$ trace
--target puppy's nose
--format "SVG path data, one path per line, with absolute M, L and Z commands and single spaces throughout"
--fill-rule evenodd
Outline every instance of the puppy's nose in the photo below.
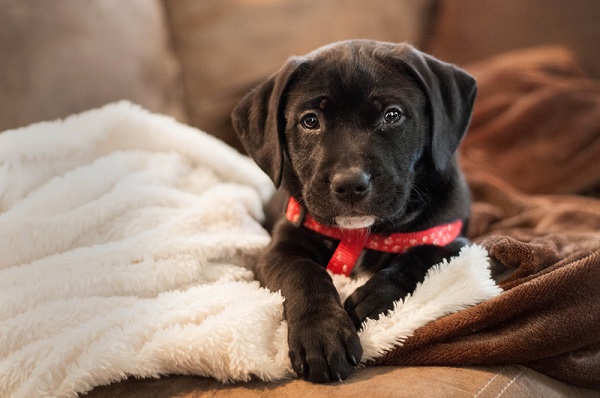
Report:
M 369 175 L 361 169 L 349 169 L 342 172 L 336 173 L 331 179 L 331 188 L 337 198 L 342 201 L 353 202 L 363 199 L 369 191 L 371 184 Z

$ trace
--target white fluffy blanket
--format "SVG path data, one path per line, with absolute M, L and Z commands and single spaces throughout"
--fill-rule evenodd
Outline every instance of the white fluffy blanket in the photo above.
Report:
M 252 267 L 260 251 L 269 243 L 269 236 L 261 227 L 262 205 L 273 189 L 267 177 L 249 160 L 213 137 L 163 116 L 151 114 L 125 101 L 56 121 L 0 133 L 0 397 L 69 396 L 134 375 L 141 378 L 170 374 L 189 374 L 213 377 L 222 381 L 245 381 L 254 376 L 268 381 L 290 376 L 281 295 L 260 288 L 253 278 Z M 364 360 L 375 358 L 399 344 L 417 328 L 434 319 L 493 297 L 500 292 L 490 279 L 485 250 L 471 246 L 450 262 L 437 266 L 418 289 L 386 316 L 367 322 L 360 334 L 365 353 Z M 335 276 L 343 300 L 360 282 Z

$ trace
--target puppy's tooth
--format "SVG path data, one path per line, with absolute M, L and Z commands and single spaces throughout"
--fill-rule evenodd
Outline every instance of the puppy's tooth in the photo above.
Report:
M 340 374 L 341 373 L 337 373 L 337 378 L 339 382 L 342 382 L 343 380 Z

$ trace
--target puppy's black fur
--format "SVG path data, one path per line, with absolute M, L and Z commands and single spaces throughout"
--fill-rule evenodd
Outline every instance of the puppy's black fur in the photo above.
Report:
M 345 379 L 362 357 L 362 349 L 356 331 L 366 318 L 374 318 L 393 307 L 393 302 L 412 292 L 431 266 L 456 254 L 468 242 L 461 237 L 444 247 L 429 245 L 417 246 L 400 255 L 364 250 L 352 273 L 369 272 L 373 277 L 349 297 L 343 305 L 325 268 L 338 242 L 288 222 L 281 211 L 288 195 L 293 195 L 318 222 L 331 225 L 366 219 L 373 233 L 387 234 L 423 230 L 460 219 L 466 223 L 470 206 L 467 186 L 458 168 L 454 154 L 468 126 L 476 91 L 475 80 L 462 70 L 422 53 L 408 45 L 357 40 L 335 43 L 301 57 L 293 57 L 277 72 L 247 95 L 232 113 L 233 123 L 248 153 L 282 190 L 272 200 L 278 219 L 273 225 L 272 242 L 260 260 L 256 271 L 258 279 L 271 290 L 280 290 L 285 299 L 284 309 L 289 329 L 290 359 L 298 375 L 315 382 Z

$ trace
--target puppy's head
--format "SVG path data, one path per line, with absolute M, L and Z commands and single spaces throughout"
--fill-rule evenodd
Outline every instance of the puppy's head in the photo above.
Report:
M 366 227 L 383 220 L 403 222 L 419 210 L 409 204 L 427 178 L 443 177 L 446 173 L 455 173 L 454 154 L 468 126 L 476 91 L 475 79 L 459 69 L 422 53 L 408 45 L 356 40 L 335 43 L 301 57 L 293 57 L 277 72 L 247 95 L 235 109 L 232 116 L 233 123 L 248 153 L 279 187 L 281 183 L 293 194 L 301 198 L 310 214 L 320 222 L 351 228 Z

